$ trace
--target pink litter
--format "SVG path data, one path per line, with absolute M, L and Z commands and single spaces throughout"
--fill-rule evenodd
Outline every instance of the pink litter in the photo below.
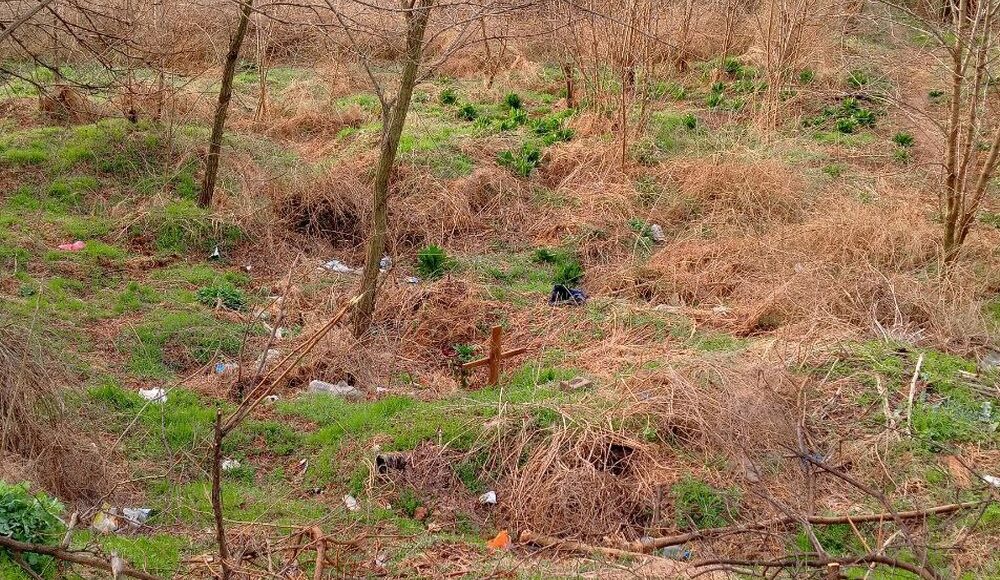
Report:
M 66 243 L 58 245 L 58 249 L 66 251 L 79 251 L 85 248 L 85 242 L 78 240 L 71 243 Z

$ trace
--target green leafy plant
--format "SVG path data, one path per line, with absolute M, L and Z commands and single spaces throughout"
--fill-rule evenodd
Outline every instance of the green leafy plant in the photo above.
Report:
M 708 107 L 715 108 L 719 107 L 724 101 L 724 97 L 722 92 L 716 92 L 712 91 L 707 97 L 706 100 L 706 104 Z
M 197 293 L 197 298 L 200 303 L 213 308 L 220 304 L 227 309 L 235 311 L 242 311 L 247 308 L 248 302 L 243 292 L 229 284 L 221 283 L 199 289 Z
M 844 134 L 852 134 L 858 129 L 858 122 L 852 117 L 837 119 L 835 126 L 837 131 Z
M 815 79 L 815 72 L 811 69 L 807 68 L 800 71 L 799 76 L 799 83 L 804 85 L 812 83 Z
M 849 72 L 847 79 L 848 84 L 856 88 L 863 88 L 871 84 L 873 80 L 871 73 L 862 69 L 856 69 Z
M 907 132 L 897 132 L 893 137 L 893 142 L 901 147 L 912 147 L 915 142 L 915 138 L 911 133 Z
M 476 107 L 471 103 L 464 103 L 459 109 L 457 115 L 461 119 L 467 121 L 474 121 L 479 117 L 479 113 Z
M 437 278 L 443 275 L 453 267 L 453 262 L 444 249 L 434 244 L 426 246 L 418 253 L 417 260 L 417 268 L 421 275 L 428 278 Z
M 697 116 L 692 113 L 688 113 L 683 115 L 681 119 L 684 126 L 689 130 L 695 130 L 698 125 L 698 120 Z
M 438 98 L 440 103 L 446 105 L 455 105 L 458 101 L 458 97 L 457 93 L 453 89 L 449 87 L 441 91 Z
M 33 495 L 26 484 L 10 485 L 0 480 L 0 535 L 24 542 L 47 545 L 56 545 L 64 528 L 58 517 L 64 508 L 61 503 L 42 492 Z M 23 555 L 26 565 L 41 575 L 53 563 L 49 557 L 28 553 Z M 6 555 L 6 551 L 0 548 L 0 556 Z
M 516 174 L 522 177 L 528 177 L 534 169 L 540 165 L 542 154 L 541 150 L 536 146 L 530 143 L 524 143 L 520 149 L 504 151 L 498 155 L 497 160 L 500 165 L 509 168 Z
M 584 277 L 584 271 L 580 262 L 575 259 L 566 259 L 557 264 L 554 276 L 554 283 L 569 286 L 577 283 Z
M 518 110 L 522 108 L 523 104 L 522 100 L 519 94 L 515 92 L 510 92 L 505 95 L 504 100 L 504 104 L 510 109 L 514 110 Z

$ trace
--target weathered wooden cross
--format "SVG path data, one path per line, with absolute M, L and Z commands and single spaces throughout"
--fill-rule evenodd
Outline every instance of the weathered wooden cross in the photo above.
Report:
M 505 352 L 502 351 L 502 335 L 503 331 L 501 326 L 493 326 L 491 332 L 491 338 L 489 356 L 481 359 L 462 364 L 463 371 L 483 366 L 489 366 L 489 373 L 488 386 L 496 385 L 499 381 L 501 360 L 509 358 L 527 352 L 529 348 L 523 347 L 516 348 Z

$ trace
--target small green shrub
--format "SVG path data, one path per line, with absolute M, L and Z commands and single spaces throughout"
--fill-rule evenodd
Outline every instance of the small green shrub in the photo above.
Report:
M 837 119 L 835 127 L 837 131 L 844 134 L 852 134 L 858 129 L 858 123 L 853 117 L 848 117 L 846 118 Z
M 64 528 L 58 516 L 63 510 L 62 504 L 42 492 L 30 494 L 27 484 L 10 485 L 0 480 L 0 535 L 24 542 L 47 545 L 56 545 Z M 40 574 L 45 573 L 53 564 L 51 558 L 31 553 L 24 553 L 23 557 L 26 563 L 31 569 Z M 5 549 L 0 549 L 0 556 L 7 556 Z
M 716 108 L 723 104 L 724 100 L 724 95 L 720 92 L 711 92 L 706 99 L 706 105 L 711 108 Z
M 498 155 L 497 162 L 502 166 L 509 168 L 516 174 L 522 177 L 528 177 L 534 169 L 540 165 L 542 156 L 542 152 L 536 145 L 529 143 L 524 143 L 520 149 L 504 151 Z
M 562 256 L 558 251 L 547 248 L 537 248 L 532 256 L 532 260 L 537 263 L 554 264 L 562 260 Z
M 901 147 L 912 147 L 915 142 L 915 138 L 911 133 L 907 132 L 897 132 L 893 137 L 893 142 Z
M 520 95 L 515 92 L 510 92 L 505 95 L 504 100 L 504 105 L 508 108 L 514 110 L 519 110 L 523 107 L 523 103 Z
M 721 67 L 726 74 L 733 76 L 739 75 L 742 72 L 743 66 L 739 59 L 735 57 L 728 57 L 723 62 Z
M 418 508 L 421 506 L 421 502 L 415 491 L 411 488 L 405 488 L 394 503 L 395 507 L 409 517 L 414 517 Z
M 685 127 L 689 130 L 695 130 L 698 125 L 698 120 L 697 116 L 692 113 L 688 113 L 682 116 L 682 122 Z
M 699 529 L 725 526 L 732 521 L 732 517 L 739 499 L 736 490 L 717 490 L 706 483 L 688 476 L 673 485 L 671 489 L 677 526 L 682 529 Z
M 220 305 L 227 309 L 235 311 L 244 311 L 248 306 L 247 298 L 241 290 L 229 284 L 223 283 L 201 288 L 197 292 L 197 298 L 199 302 L 212 308 Z
M 823 167 L 822 171 L 826 174 L 833 178 L 837 178 L 841 176 L 846 169 L 844 165 L 839 163 L 832 163 Z
M 554 283 L 569 286 L 576 284 L 584 277 L 584 271 L 582 265 L 575 259 L 567 259 L 557 264 L 554 276 Z
M 800 71 L 799 76 L 799 83 L 804 85 L 811 84 L 815 79 L 815 72 L 811 69 L 807 68 Z
M 847 79 L 848 84 L 859 89 L 863 88 L 871 84 L 873 79 L 871 73 L 862 69 L 856 69 L 849 72 Z
M 458 118 L 467 121 L 474 121 L 478 118 L 479 114 L 478 109 L 471 103 L 464 103 L 459 109 L 457 113 Z
M 901 164 L 908 164 L 911 160 L 911 154 L 910 150 L 903 147 L 897 147 L 893 153 L 893 159 L 897 162 Z
M 453 262 L 444 249 L 436 245 L 432 244 L 425 247 L 418 253 L 417 260 L 417 267 L 420 274 L 428 278 L 437 278 L 443 275 L 453 267 Z
M 439 95 L 439 103 L 446 105 L 455 105 L 458 101 L 458 97 L 457 93 L 453 89 L 449 87 L 441 91 Z

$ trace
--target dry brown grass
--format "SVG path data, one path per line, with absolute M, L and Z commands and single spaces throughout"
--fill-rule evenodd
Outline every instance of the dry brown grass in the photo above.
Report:
M 63 402 L 63 389 L 71 379 L 66 371 L 46 361 L 54 360 L 38 345 L 38 338 L 27 329 L 16 327 L 5 321 L 0 324 L 0 457 L 5 465 L 20 466 L 17 472 L 66 500 L 95 499 L 110 488 L 111 483 L 107 479 L 108 464 L 96 444 L 72 424 Z

